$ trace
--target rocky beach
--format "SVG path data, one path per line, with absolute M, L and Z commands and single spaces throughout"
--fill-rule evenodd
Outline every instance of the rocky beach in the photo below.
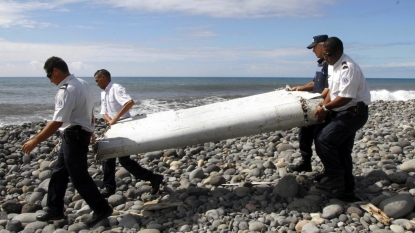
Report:
M 21 151 L 21 145 L 45 126 L 47 122 L 35 122 L 18 125 L 8 125 L 0 128 L 0 233 L 11 232 L 39 233 L 58 232 L 140 232 L 144 233 L 175 232 L 300 232 L 308 233 L 327 232 L 348 232 L 402 233 L 415 231 L 415 128 L 415 100 L 402 101 L 375 101 L 369 106 L 370 116 L 366 124 L 356 135 L 353 151 L 354 173 L 357 182 L 356 193 L 359 200 L 355 202 L 348 202 L 329 197 L 315 188 L 314 177 L 325 170 L 315 153 L 312 162 L 313 172 L 291 173 L 288 166 L 300 160 L 298 136 L 299 128 L 283 131 L 278 131 L 160 151 L 149 152 L 145 154 L 131 155 L 132 159 L 137 160 L 142 166 L 164 175 L 165 184 L 155 196 L 150 194 L 151 184 L 134 178 L 121 166 L 116 167 L 117 188 L 116 193 L 108 198 L 108 202 L 114 209 L 112 216 L 89 228 L 85 223 L 91 215 L 91 210 L 69 182 L 65 197 L 66 218 L 58 221 L 44 222 L 36 221 L 36 215 L 45 210 L 48 184 L 56 158 L 56 151 L 59 146 L 59 132 L 41 144 L 28 156 Z M 95 160 L 91 147 L 88 155 L 89 171 L 98 187 L 102 187 L 102 172 L 100 161 Z M 103 119 L 97 119 L 95 134 L 99 137 L 105 133 L 106 127 Z

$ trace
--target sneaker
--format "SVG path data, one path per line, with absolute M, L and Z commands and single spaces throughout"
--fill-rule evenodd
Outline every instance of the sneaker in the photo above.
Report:
M 160 186 L 160 185 L 163 181 L 163 175 L 157 174 L 152 174 L 152 176 L 150 180 L 152 188 L 151 190 L 151 194 L 155 194 L 158 193 Z
M 55 214 L 50 212 L 46 212 L 46 213 L 41 214 L 35 217 L 39 221 L 47 222 L 48 221 L 55 220 L 59 220 L 64 218 L 65 217 L 63 213 L 61 214 Z
M 338 194 L 339 193 L 344 192 L 345 188 L 344 176 L 342 175 L 340 176 L 328 176 L 324 177 L 320 180 L 318 184 L 316 184 L 316 188 L 322 191 L 334 194 Z
M 86 223 L 88 227 L 92 227 L 98 223 L 102 220 L 108 217 L 113 213 L 113 209 L 111 207 L 107 207 L 109 208 L 104 211 L 96 213 L 94 210 L 94 214 L 93 214 L 91 219 L 88 221 Z
M 292 171 L 303 172 L 301 171 L 311 172 L 312 170 L 311 161 L 309 160 L 303 160 L 305 159 L 301 160 L 298 164 L 294 165 L 290 165 L 289 168 Z
M 110 188 L 107 186 L 105 186 L 101 191 L 101 195 L 106 198 L 114 194 L 115 194 L 115 190 L 114 188 Z

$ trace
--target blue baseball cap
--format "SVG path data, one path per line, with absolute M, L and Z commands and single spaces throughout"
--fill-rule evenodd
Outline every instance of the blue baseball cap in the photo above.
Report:
M 314 36 L 313 39 L 312 43 L 308 46 L 306 47 L 309 49 L 313 48 L 316 45 L 321 42 L 325 42 L 328 38 L 328 36 L 326 35 L 317 35 L 319 36 Z

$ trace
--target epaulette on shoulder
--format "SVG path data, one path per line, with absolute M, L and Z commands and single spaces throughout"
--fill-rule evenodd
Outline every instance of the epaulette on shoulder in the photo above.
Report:
M 342 65 L 342 69 L 347 69 L 348 68 L 347 63 L 348 62 L 344 61 L 340 64 Z
M 60 89 L 66 89 L 68 85 L 69 84 L 63 84 L 61 88 L 60 86 Z

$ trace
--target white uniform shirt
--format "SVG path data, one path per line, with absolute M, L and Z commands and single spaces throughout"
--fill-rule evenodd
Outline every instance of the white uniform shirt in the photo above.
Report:
M 118 84 L 111 82 L 110 82 L 107 87 L 106 86 L 105 90 L 101 91 L 101 114 L 106 114 L 110 116 L 108 117 L 114 118 L 126 103 L 132 99 L 126 92 L 124 87 Z M 131 116 L 128 110 L 125 114 L 120 117 L 120 119 L 122 119 L 131 117 Z
M 60 88 L 55 97 L 55 110 L 53 118 L 53 121 L 62 122 L 64 123 L 62 127 L 72 126 L 79 125 L 85 130 L 90 132 L 94 132 L 94 126 L 92 123 L 92 115 L 94 103 L 93 93 L 89 85 L 86 81 L 77 78 L 76 79 L 74 75 L 70 75 L 57 85 Z
M 355 106 L 358 102 L 362 101 L 368 106 L 371 102 L 371 97 L 369 88 L 365 78 L 360 68 L 350 57 L 345 54 L 343 54 L 339 60 L 332 66 L 330 65 L 328 68 L 328 72 L 329 76 L 328 80 L 330 92 L 330 97 L 332 101 L 338 97 L 352 98 L 352 100 L 347 104 L 341 107 L 333 109 L 335 111 L 340 111 L 345 110 L 351 106 Z

